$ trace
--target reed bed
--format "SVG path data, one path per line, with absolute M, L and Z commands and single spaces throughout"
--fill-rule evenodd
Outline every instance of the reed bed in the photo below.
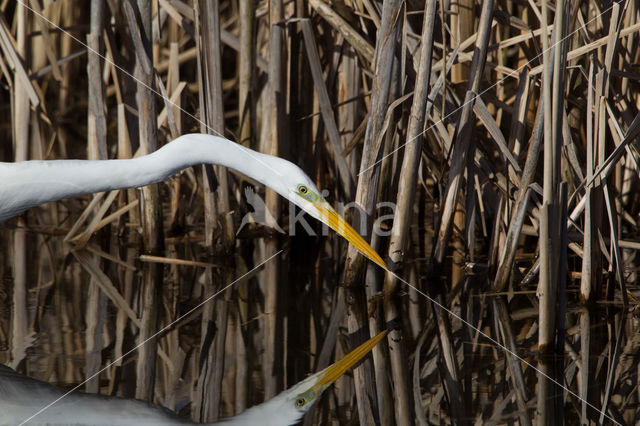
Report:
M 345 214 L 388 263 L 391 273 L 377 267 L 309 217 L 309 227 L 291 219 L 300 213 L 271 191 L 235 172 L 208 165 L 188 169 L 161 184 L 65 200 L 36 207 L 0 225 L 0 361 L 39 379 L 69 387 L 82 383 L 85 391 L 151 400 L 201 423 L 232 415 L 274 395 L 335 360 L 384 327 L 392 331 L 367 360 L 341 380 L 305 418 L 304 424 L 636 424 L 640 421 L 638 287 L 639 248 L 640 10 L 637 2 L 462 1 L 446 2 L 283 0 L 222 2 L 211 0 L 5 0 L 0 2 L 0 160 L 125 158 L 152 151 L 185 132 L 210 132 L 297 163 L 317 182 L 333 205 L 358 204 Z M 256 224 L 249 220 L 258 196 L 278 223 Z

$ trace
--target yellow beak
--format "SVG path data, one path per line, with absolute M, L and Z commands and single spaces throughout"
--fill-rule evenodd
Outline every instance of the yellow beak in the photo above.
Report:
M 320 392 L 339 378 L 349 369 L 370 352 L 384 337 L 388 332 L 384 330 L 359 346 L 340 360 L 322 371 L 320 379 L 312 388 L 315 392 Z
M 346 222 L 344 218 L 339 215 L 334 209 L 326 205 L 321 205 L 314 203 L 315 207 L 321 212 L 323 221 L 325 223 L 354 246 L 365 256 L 386 270 L 387 268 L 385 263 L 378 253 Z

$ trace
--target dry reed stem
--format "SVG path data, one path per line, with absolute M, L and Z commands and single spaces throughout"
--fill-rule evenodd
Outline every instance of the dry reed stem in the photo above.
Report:
M 0 227 L 0 360 L 36 377 L 67 385 L 77 385 L 88 372 L 115 363 L 88 386 L 94 391 L 131 397 L 138 393 L 195 419 L 216 418 L 239 412 L 325 366 L 350 348 L 349 332 L 393 327 L 390 339 L 374 351 L 374 365 L 341 380 L 304 420 L 308 424 L 380 420 L 380 424 L 569 422 L 634 424 L 638 416 L 637 368 L 638 240 L 639 87 L 638 10 L 634 2 L 615 5 L 590 0 L 570 9 L 534 1 L 496 3 L 492 13 L 459 29 L 450 26 L 451 19 L 470 22 L 448 3 L 439 1 L 431 31 L 424 20 L 425 6 L 406 3 L 395 14 L 387 12 L 395 2 L 328 3 L 320 1 L 283 3 L 277 17 L 269 17 L 268 2 L 219 2 L 217 31 L 211 13 L 202 13 L 212 2 L 164 0 L 149 2 L 110 0 L 92 3 L 104 7 L 103 31 L 90 22 L 92 2 L 0 1 L 0 81 L 2 160 L 108 157 L 128 158 L 184 133 L 207 130 L 195 117 L 228 137 L 255 149 L 272 151 L 299 164 L 328 194 L 330 204 L 351 203 L 346 176 L 357 176 L 363 161 L 374 169 L 357 177 L 370 195 L 355 197 L 390 235 L 365 235 L 416 289 L 395 283 L 370 264 L 357 275 L 342 274 L 353 270 L 354 255 L 337 236 L 308 236 L 301 226 L 287 227 L 289 210 L 272 194 L 267 203 L 280 227 L 297 235 L 276 236 L 267 228 L 249 224 L 235 235 L 243 216 L 251 210 L 244 191 L 256 183 L 236 173 L 215 173 L 189 170 L 149 191 L 130 190 L 66 200 L 33 209 Z M 285 249 L 277 267 L 249 276 L 212 303 L 181 319 L 188 309 L 265 258 L 265 247 Z M 568 390 L 538 378 L 538 336 L 553 344 L 547 371 Z M 117 359 L 158 326 L 179 320 L 145 351 Z M 549 169 L 553 186 L 545 185 L 542 145 L 546 128 L 557 151 Z M 551 275 L 557 285 L 555 304 L 536 298 L 536 288 Z M 560 54 L 542 59 L 541 35 L 565 42 Z M 557 248 L 553 261 L 545 267 L 537 245 L 547 234 Z M 475 101 L 467 106 L 459 91 L 467 68 Z M 138 60 L 138 71 L 160 94 L 149 94 L 131 78 Z M 164 229 L 167 236 L 153 235 L 147 211 L 151 200 L 157 199 L 155 230 Z M 379 200 L 397 203 L 393 224 L 385 208 L 375 209 Z M 424 289 L 453 314 L 438 308 L 432 316 Z M 101 59 L 71 36 L 92 47 L 102 45 L 106 58 Z M 536 412 L 536 399 L 547 401 L 547 420 Z M 475 1 L 467 10 L 480 18 L 485 5 Z M 432 65 L 422 69 L 424 48 L 432 55 Z M 549 84 L 552 102 L 543 101 L 544 84 Z M 346 217 L 356 225 L 359 217 L 347 208 Z M 484 338 L 480 330 L 500 342 L 507 350 Z M 454 239 L 437 236 L 449 226 Z M 542 28 L 542 13 L 555 22 Z M 554 70 L 541 81 L 544 66 Z M 139 108 L 136 96 L 148 103 Z
M 147 153 L 155 151 L 158 146 L 156 121 L 157 117 L 155 100 L 150 88 L 155 87 L 153 75 L 151 46 L 152 4 L 151 0 L 137 0 L 137 11 L 133 9 L 133 0 L 125 0 L 125 13 L 131 6 L 131 11 L 140 18 L 139 27 L 131 22 L 131 17 L 127 12 L 127 20 L 130 30 L 132 25 L 140 31 L 133 33 L 134 45 L 138 43 L 136 39 L 140 36 L 140 45 L 136 49 L 136 58 L 134 74 L 137 80 L 136 101 L 138 116 L 138 137 L 142 151 Z M 138 339 L 139 343 L 145 342 L 138 352 L 136 371 L 136 398 L 152 401 L 154 392 L 157 340 L 152 337 L 158 328 L 158 317 L 161 304 L 159 302 L 163 286 L 161 265 L 148 263 L 143 265 L 139 305 L 141 316 L 141 325 Z M 151 185 L 141 189 L 142 198 L 141 202 L 142 212 L 141 216 L 142 238 L 145 252 L 154 255 L 161 253 L 164 245 L 159 190 L 158 185 Z

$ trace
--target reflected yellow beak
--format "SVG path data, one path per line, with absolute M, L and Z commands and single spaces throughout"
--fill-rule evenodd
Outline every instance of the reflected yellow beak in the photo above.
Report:
M 318 382 L 313 387 L 313 391 L 320 392 L 339 378 L 349 369 L 370 352 L 384 337 L 387 333 L 386 329 L 359 346 L 343 358 L 324 370 Z
M 378 253 L 346 222 L 344 218 L 339 215 L 334 209 L 329 206 L 324 206 L 314 203 L 315 207 L 321 212 L 323 222 L 327 224 L 331 228 L 357 248 L 362 254 L 386 270 L 387 268 L 385 263 Z

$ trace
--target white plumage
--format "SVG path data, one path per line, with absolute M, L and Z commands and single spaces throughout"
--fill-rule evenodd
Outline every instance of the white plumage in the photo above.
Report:
M 138 400 L 74 392 L 69 394 L 63 389 L 17 373 L 9 367 L 0 365 L 0 425 L 5 426 L 27 425 L 31 426 L 42 425 L 60 426 L 69 425 L 102 426 L 147 425 L 151 426 L 192 424 L 169 410 Z M 359 361 L 385 336 L 387 332 L 381 332 L 355 349 L 343 358 L 327 368 L 309 377 L 264 403 L 253 407 L 234 417 L 221 420 L 220 425 L 239 425 L 284 426 L 297 423 L 328 387 L 340 376 Z
M 296 165 L 286 160 L 257 152 L 223 138 L 206 134 L 187 134 L 176 139 L 151 154 L 131 159 L 119 160 L 67 160 L 29 161 L 13 163 L 0 163 L 0 221 L 4 221 L 28 209 L 44 203 L 82 195 L 110 190 L 144 186 L 164 180 L 187 167 L 204 163 L 215 164 L 232 168 L 269 187 L 298 206 L 313 217 L 325 223 L 353 244 L 367 257 L 382 267 L 386 268 L 383 260 L 324 199 L 312 180 Z
M 259 153 L 223 138 L 206 134 L 186 134 L 150 154 L 131 159 L 119 160 L 70 160 L 28 161 L 13 163 L 0 163 L 0 220 L 5 220 L 29 208 L 51 201 L 108 190 L 138 187 L 162 181 L 190 166 L 206 163 L 222 165 L 239 171 L 255 180 L 268 186 L 297 205 L 299 200 L 294 196 L 297 185 L 302 184 L 319 193 L 311 179 L 297 166 L 287 160 Z

